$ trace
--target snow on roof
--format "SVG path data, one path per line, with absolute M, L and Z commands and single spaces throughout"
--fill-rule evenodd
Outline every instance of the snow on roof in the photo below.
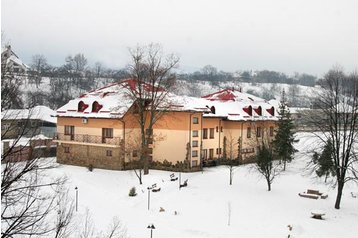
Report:
M 11 62 L 11 61 L 18 65 L 27 69 L 31 68 L 30 67 L 24 63 L 23 63 L 21 59 L 20 59 L 16 56 L 15 55 L 11 55 L 7 60 L 7 63 Z
M 247 93 L 244 93 L 240 91 L 232 89 L 227 89 L 201 97 L 211 101 L 238 101 L 257 102 L 264 102 L 265 100 L 263 99 Z
M 35 107 L 28 109 L 12 109 L 6 110 L 1 112 L 1 120 L 11 120 L 32 119 L 36 119 L 44 121 L 53 123 L 57 123 L 57 118 L 55 117 L 56 113 L 55 111 L 45 106 L 35 106 Z
M 226 89 L 201 97 L 206 100 L 208 105 L 207 106 L 213 110 L 215 110 L 215 113 L 206 114 L 204 117 L 224 117 L 230 120 L 277 120 L 277 108 L 273 105 L 265 100 L 247 93 L 232 89 Z
M 57 116 L 77 117 L 104 118 L 119 118 L 123 116 L 128 109 L 132 105 L 132 101 L 127 95 L 127 89 L 123 87 L 120 83 L 115 83 L 99 89 L 91 91 L 82 95 L 78 98 L 72 100 L 57 110 Z M 96 101 L 99 106 L 100 104 L 100 109 L 93 113 L 93 107 Z M 83 110 L 78 110 L 79 105 L 80 101 L 84 103 L 85 107 Z
M 6 59 L 6 64 L 10 64 L 8 63 L 12 62 L 24 68 L 25 70 L 30 68 L 29 66 L 22 62 L 22 61 L 16 54 L 12 49 L 10 45 L 9 45 L 2 49 L 2 54 L 1 52 L 2 58 L 5 57 Z M 5 56 L 6 54 L 6 58 Z
M 262 99 L 252 95 L 233 90 L 222 90 L 222 91 L 205 96 L 201 98 L 185 96 L 179 96 L 172 93 L 167 93 L 167 100 L 160 105 L 159 110 L 182 111 L 203 112 L 205 117 L 221 117 L 230 120 L 277 120 L 275 110 L 271 104 Z M 128 79 L 117 83 L 111 84 L 99 89 L 91 91 L 82 95 L 78 98 L 72 100 L 62 107 L 57 110 L 57 116 L 95 118 L 121 118 L 133 104 L 133 100 L 129 95 L 129 90 L 133 90 L 137 86 L 135 80 Z M 150 86 L 145 85 L 143 90 L 150 90 Z M 100 105 L 96 112 L 95 102 Z

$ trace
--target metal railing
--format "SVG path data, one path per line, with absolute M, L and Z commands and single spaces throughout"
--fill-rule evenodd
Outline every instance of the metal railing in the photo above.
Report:
M 121 141 L 121 138 L 119 137 L 105 138 L 107 137 L 93 135 L 83 134 L 77 134 L 69 135 L 62 133 L 57 133 L 56 138 L 57 140 L 68 141 L 82 142 L 85 143 L 101 144 L 120 145 Z

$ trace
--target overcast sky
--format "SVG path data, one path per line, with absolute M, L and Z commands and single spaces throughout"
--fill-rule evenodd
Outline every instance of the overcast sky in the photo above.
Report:
M 50 64 L 59 65 L 64 63 L 64 59 L 68 54 L 84 53 L 91 63 L 99 61 L 108 66 L 116 68 L 124 67 L 129 61 L 128 47 L 152 42 L 162 44 L 165 51 L 177 53 L 181 57 L 180 65 L 182 69 L 198 69 L 210 64 L 222 70 L 229 71 L 252 69 L 265 69 L 281 71 L 290 74 L 294 72 L 305 72 L 320 76 L 334 65 L 341 64 L 348 72 L 358 68 L 358 0 L 176 0 L 1 0 L 1 29 L 17 54 L 28 64 L 34 54 L 44 54 Z

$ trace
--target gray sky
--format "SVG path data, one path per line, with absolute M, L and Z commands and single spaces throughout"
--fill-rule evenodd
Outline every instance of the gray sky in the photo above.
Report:
M 358 0 L 184 0 L 1 0 L 1 28 L 17 53 L 28 64 L 31 60 L 31 55 L 42 54 L 46 56 L 50 64 L 57 65 L 64 63 L 64 59 L 68 54 L 84 53 L 91 63 L 99 61 L 108 66 L 119 68 L 123 67 L 128 63 L 129 57 L 127 48 L 138 44 L 161 43 L 165 51 L 177 53 L 181 58 L 180 65 L 182 69 L 197 69 L 209 64 L 226 71 L 253 69 L 265 69 L 281 71 L 290 74 L 294 72 L 305 72 L 320 76 L 334 65 L 341 64 L 348 72 L 358 68 Z

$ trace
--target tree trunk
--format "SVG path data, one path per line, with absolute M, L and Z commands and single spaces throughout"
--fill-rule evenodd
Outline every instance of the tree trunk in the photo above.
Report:
M 286 167 L 286 160 L 283 160 L 284 168 L 283 166 L 283 171 L 285 171 Z
M 342 194 L 343 189 L 344 185 L 344 182 L 340 181 L 338 181 L 338 187 L 336 199 L 335 206 L 336 209 L 340 209 L 340 205 Z
M 230 183 L 228 184 L 232 185 L 232 167 L 230 167 Z
M 267 180 L 268 191 L 271 191 L 271 183 L 269 179 L 265 179 Z

